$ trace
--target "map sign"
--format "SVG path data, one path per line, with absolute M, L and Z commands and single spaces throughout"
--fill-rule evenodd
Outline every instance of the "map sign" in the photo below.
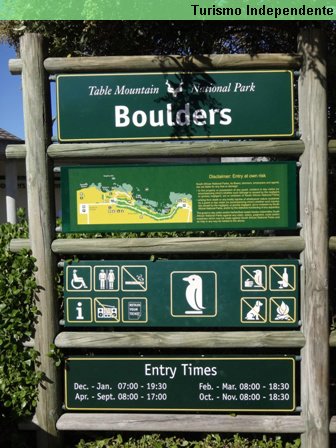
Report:
M 298 260 L 199 260 L 115 261 L 83 261 L 64 264 L 65 327 L 161 327 L 198 328 L 202 327 L 289 328 L 299 328 L 299 309 Z
M 222 412 L 232 411 L 261 412 L 294 412 L 296 405 L 295 369 L 295 358 L 291 356 L 205 356 L 199 357 L 186 355 L 182 356 L 106 357 L 101 356 L 87 357 L 68 357 L 65 363 L 65 406 L 67 410 L 148 411 L 183 411 Z
M 187 73 L 129 73 L 107 74 L 59 74 L 56 81 L 58 136 L 59 142 L 90 141 L 187 139 L 259 137 L 290 137 L 294 136 L 293 91 L 293 72 L 285 70 L 275 70 L 255 71 L 226 71 Z
M 248 163 L 193 165 L 156 165 L 61 167 L 62 214 L 62 231 L 68 232 L 187 230 L 281 228 L 296 228 L 296 162 L 270 162 L 268 163 Z

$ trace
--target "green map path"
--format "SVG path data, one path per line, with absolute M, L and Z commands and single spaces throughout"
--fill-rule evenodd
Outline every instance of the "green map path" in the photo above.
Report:
M 116 200 L 116 205 L 121 207 L 122 208 L 126 208 L 141 214 L 148 216 L 153 219 L 158 220 L 164 220 L 172 218 L 177 212 L 178 208 L 183 208 L 188 210 L 191 211 L 191 207 L 187 205 L 185 206 L 187 207 L 180 207 L 179 205 L 175 204 L 172 208 L 169 214 L 165 214 L 164 216 L 158 212 L 151 211 L 147 209 L 145 209 L 140 206 L 133 206 L 127 203 L 126 201 L 122 200 Z

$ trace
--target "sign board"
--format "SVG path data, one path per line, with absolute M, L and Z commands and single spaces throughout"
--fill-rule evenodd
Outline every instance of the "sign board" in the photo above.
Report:
M 293 106 L 293 73 L 285 70 L 267 71 L 202 72 L 188 73 L 132 73 L 110 74 L 66 74 L 57 76 L 57 102 L 58 138 L 60 142 L 91 141 L 189 139 L 259 137 L 291 137 L 294 133 Z
M 194 230 L 277 229 L 296 228 L 297 221 L 296 188 L 296 162 L 270 162 L 268 163 L 246 163 L 183 165 L 82 166 L 61 168 L 62 216 L 62 231 L 67 232 L 87 232 L 185 230 Z
M 295 377 L 295 358 L 291 356 L 262 356 L 258 357 L 248 356 L 210 356 L 194 357 L 190 356 L 152 357 L 97 357 L 69 357 L 65 363 L 65 406 L 67 410 L 150 411 L 192 411 L 217 412 L 238 411 L 255 412 L 262 411 L 291 412 L 295 410 L 296 402 Z
M 74 263 L 65 263 L 64 272 L 65 326 L 72 327 L 164 327 L 202 328 L 210 327 L 281 328 L 298 327 L 299 295 L 298 276 L 298 260 L 258 260 L 202 260 L 114 261 L 82 261 Z

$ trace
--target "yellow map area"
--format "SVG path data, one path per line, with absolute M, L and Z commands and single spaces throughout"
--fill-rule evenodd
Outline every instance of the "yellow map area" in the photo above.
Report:
M 165 207 L 164 211 L 157 211 L 145 204 L 139 204 L 140 201 L 135 199 L 132 193 L 115 189 L 105 192 L 95 186 L 77 190 L 77 222 L 79 225 L 100 224 L 157 224 L 162 223 L 166 224 L 173 223 L 188 223 L 192 222 L 192 200 L 186 197 L 182 197 L 177 200 L 175 204 Z

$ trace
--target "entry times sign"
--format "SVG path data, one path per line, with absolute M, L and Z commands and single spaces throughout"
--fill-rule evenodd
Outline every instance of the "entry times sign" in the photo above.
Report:
M 262 327 L 294 328 L 298 326 L 299 291 L 298 284 L 298 260 L 198 260 L 120 261 L 82 261 L 64 265 L 65 326 L 70 326 L 155 327 Z
M 65 366 L 65 405 L 67 410 L 79 410 L 186 411 L 202 411 L 206 412 L 217 411 L 281 411 L 290 412 L 295 410 L 296 403 L 295 374 L 295 358 L 291 356 L 256 357 L 248 356 L 209 356 L 195 357 L 187 356 L 179 357 L 68 357 Z

